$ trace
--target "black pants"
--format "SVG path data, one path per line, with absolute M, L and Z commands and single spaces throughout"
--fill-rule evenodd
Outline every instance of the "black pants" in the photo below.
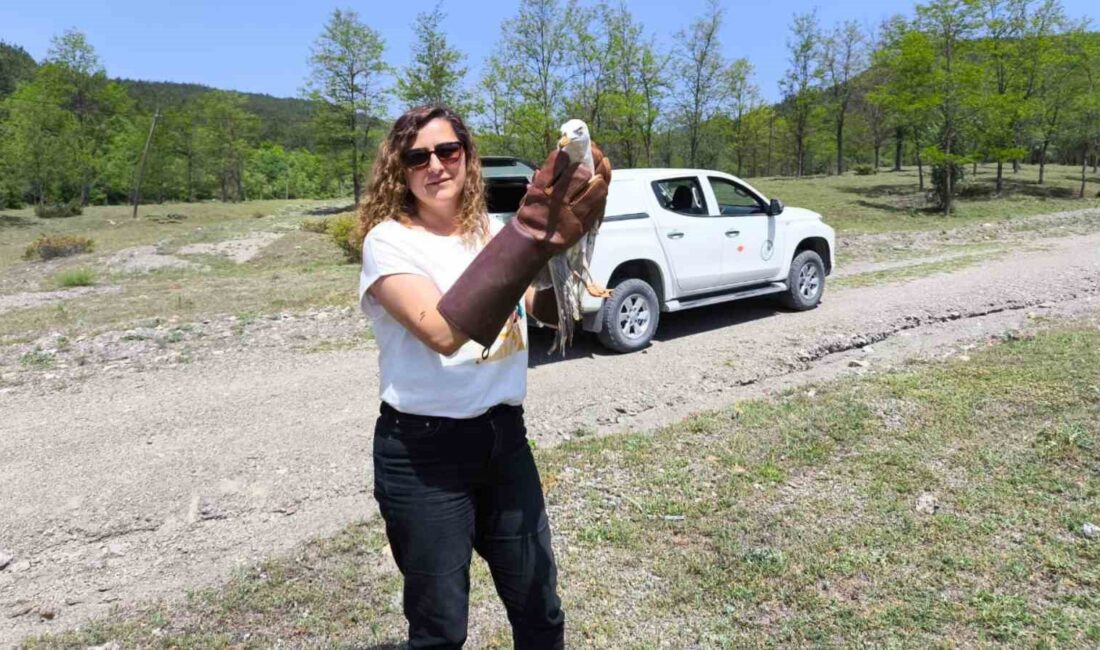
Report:
M 375 493 L 394 557 L 404 578 L 404 613 L 409 622 L 409 648 L 461 647 L 467 636 L 469 573 L 472 549 L 487 561 L 498 593 L 506 607 L 516 648 L 564 648 L 564 618 L 556 591 L 556 568 L 539 475 L 526 438 L 522 406 L 499 405 L 477 418 L 459 419 L 403 414 L 384 403 L 377 421 L 373 446 Z

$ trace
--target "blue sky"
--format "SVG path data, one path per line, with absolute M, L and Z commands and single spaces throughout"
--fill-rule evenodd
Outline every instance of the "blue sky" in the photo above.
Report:
M 111 76 L 156 80 L 200 83 L 214 87 L 295 97 L 307 72 L 308 50 L 334 7 L 355 9 L 364 21 L 382 34 L 386 42 L 386 60 L 398 66 L 408 62 L 412 36 L 412 24 L 418 12 L 431 10 L 436 0 L 406 0 L 395 2 L 302 3 L 283 0 L 199 2 L 142 0 L 92 2 L 85 0 L 3 0 L 0 4 L 0 40 L 21 45 L 39 60 L 46 54 L 51 37 L 72 26 L 84 32 L 98 52 Z M 894 13 L 913 14 L 913 0 L 850 0 L 827 2 L 807 0 L 725 1 L 726 18 L 721 34 L 724 55 L 749 58 L 756 70 L 755 80 L 765 98 L 774 101 L 779 96 L 778 82 L 786 66 L 785 44 L 792 15 L 816 8 L 824 27 L 849 18 L 871 25 Z M 499 37 L 501 21 L 515 14 L 519 0 L 493 0 L 467 3 L 444 2 L 447 31 L 453 45 L 466 54 L 472 82 Z M 703 12 L 706 0 L 655 1 L 628 0 L 632 12 L 665 46 L 674 43 L 674 34 Z M 1070 17 L 1100 19 L 1100 4 L 1094 0 L 1062 0 Z

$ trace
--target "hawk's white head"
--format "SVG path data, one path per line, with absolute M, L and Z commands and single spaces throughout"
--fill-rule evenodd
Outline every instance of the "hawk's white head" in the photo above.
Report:
M 591 157 L 591 137 L 586 123 L 579 119 L 570 119 L 562 125 L 560 130 L 561 136 L 558 144 L 567 154 L 573 162 L 584 162 L 586 157 Z

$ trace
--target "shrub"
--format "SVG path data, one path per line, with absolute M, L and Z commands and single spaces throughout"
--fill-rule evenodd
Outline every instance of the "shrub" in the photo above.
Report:
M 39 218 L 63 218 L 75 216 L 82 214 L 82 208 L 78 199 L 64 204 L 44 205 L 36 205 L 34 211 Z
M 83 268 L 77 268 L 60 272 L 54 279 L 59 287 L 72 287 L 91 286 L 95 284 L 95 273 L 91 269 Z
M 357 219 L 355 213 L 349 213 L 330 218 L 327 225 L 327 231 L 334 241 L 344 252 L 348 261 L 356 263 L 361 262 L 362 248 L 362 242 L 358 236 Z
M 44 260 L 90 252 L 94 249 L 94 241 L 89 238 L 66 235 L 40 235 L 24 252 L 23 258 L 29 260 L 37 257 Z
M 317 233 L 327 233 L 329 224 L 327 219 L 306 219 L 300 223 L 300 229 L 305 231 Z
M 877 170 L 871 165 L 865 164 L 861 164 L 854 167 L 854 174 L 861 176 L 866 176 L 876 174 Z
M 932 169 L 931 177 L 933 189 L 932 194 L 934 199 L 939 207 L 943 207 L 947 202 L 946 171 L 947 165 L 951 165 L 952 191 L 952 195 L 956 194 L 963 188 L 965 181 L 965 167 L 963 163 L 958 161 L 952 161 L 935 164 Z

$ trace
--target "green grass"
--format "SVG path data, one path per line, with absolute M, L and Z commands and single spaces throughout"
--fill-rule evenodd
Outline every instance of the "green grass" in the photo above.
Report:
M 1095 647 L 1100 640 L 1100 544 L 1081 535 L 1082 523 L 1100 520 L 1100 330 L 1093 321 L 1014 340 L 972 354 L 972 359 L 912 364 L 902 372 L 835 382 L 696 416 L 655 432 L 584 439 L 537 453 L 553 527 L 570 644 L 575 647 L 951 647 L 962 646 Z M 69 647 L 119 641 L 123 646 L 182 647 L 360 646 L 399 641 L 405 627 L 397 601 L 399 580 L 388 557 L 381 525 L 376 519 L 306 545 L 291 558 L 274 559 L 236 575 L 223 587 L 192 594 L 184 603 L 156 604 L 98 621 L 78 631 L 27 641 L 28 648 Z M 496 599 L 482 562 L 476 561 L 473 578 L 474 631 L 484 647 L 508 647 L 507 623 L 497 609 L 486 609 Z M 941 504 L 936 514 L 920 514 L 914 504 L 927 493 Z
M 995 222 L 1030 215 L 1100 206 L 1097 191 L 1100 187 L 1100 176 L 1091 173 L 1085 199 L 1076 199 L 1081 169 L 1069 166 L 1047 166 L 1044 185 L 1038 185 L 1038 166 L 1025 164 L 1017 175 L 1009 168 L 1005 173 L 1005 190 L 1000 197 L 993 196 L 995 165 L 980 166 L 976 177 L 967 176 L 968 182 L 957 202 L 955 213 L 946 218 L 928 203 L 926 193 L 918 191 L 917 169 L 907 166 L 903 172 L 881 171 L 876 175 L 802 178 L 768 177 L 749 179 L 753 186 L 770 197 L 778 198 L 788 205 L 807 208 L 818 212 L 841 234 L 919 230 L 936 230 L 974 223 Z M 926 190 L 930 187 L 929 170 L 925 169 Z
M 93 270 L 86 268 L 75 268 L 60 272 L 55 276 L 54 280 L 57 286 L 62 288 L 92 286 L 96 283 L 96 275 Z

